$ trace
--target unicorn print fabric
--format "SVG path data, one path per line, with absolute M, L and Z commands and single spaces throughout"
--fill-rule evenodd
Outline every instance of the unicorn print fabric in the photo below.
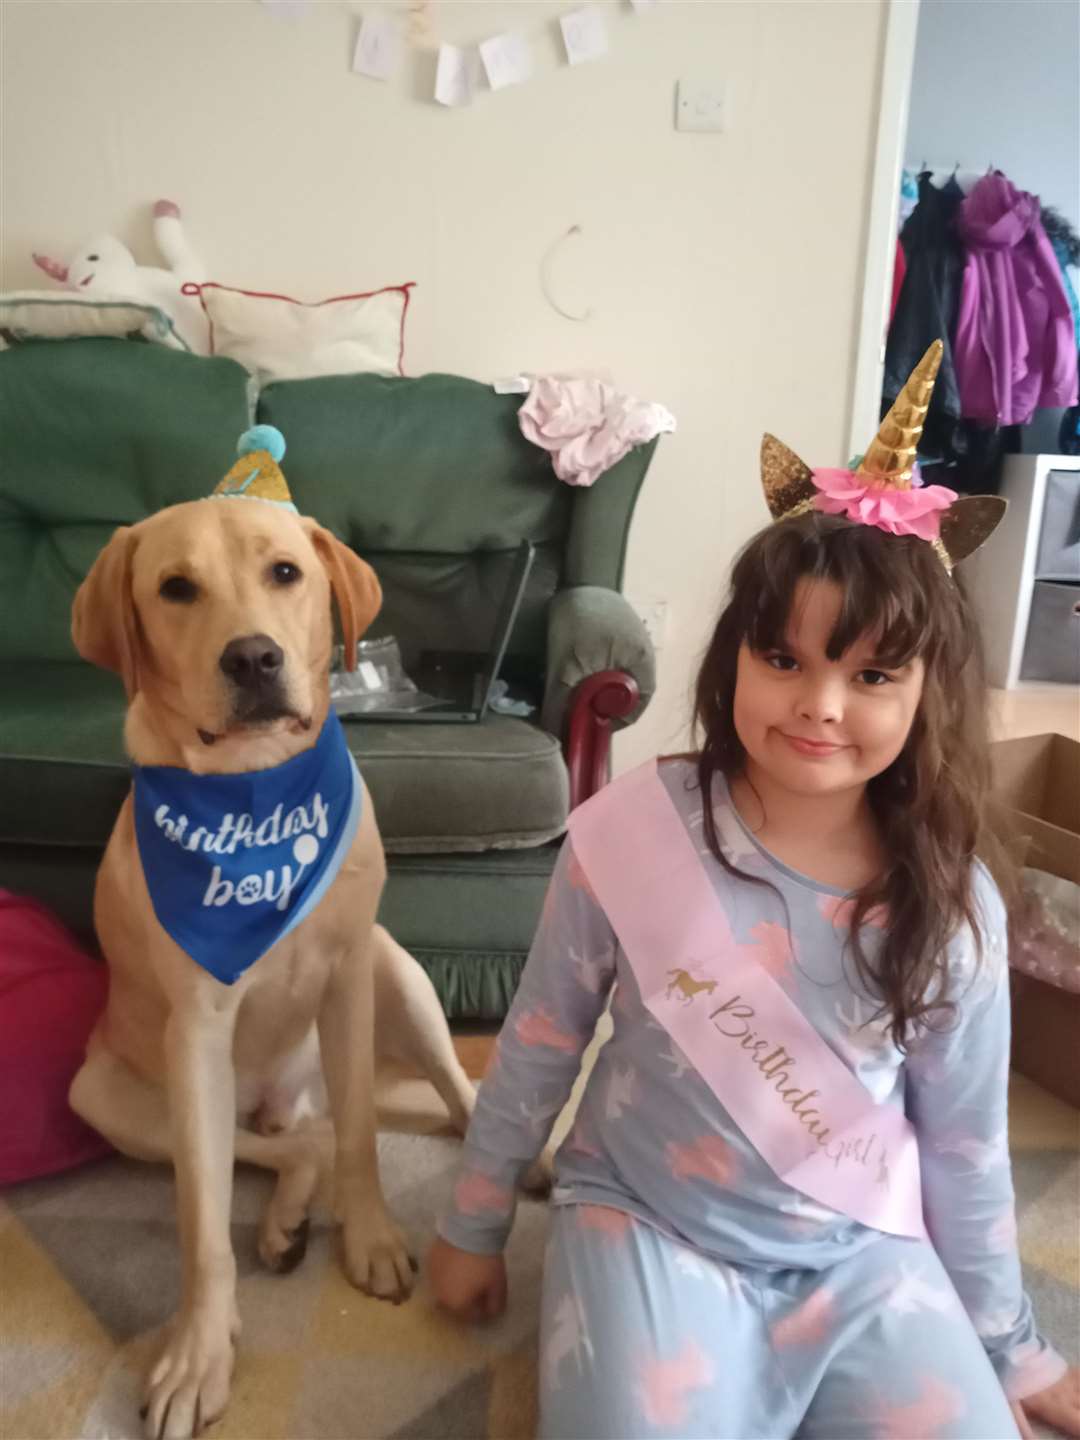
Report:
M 570 820 L 571 839 L 579 861 L 629 960 L 645 1005 L 706 1081 L 758 1152 L 785 1182 L 826 1205 L 886 1232 L 923 1237 L 917 1143 L 912 1127 L 896 1106 L 876 1106 L 865 1088 L 825 1043 L 750 948 L 736 943 L 722 906 L 652 762 L 638 768 L 620 785 L 616 806 L 633 817 L 633 825 L 610 824 L 608 794 L 576 810 Z M 655 893 L 661 872 L 664 904 L 658 907 Z
M 363 788 L 337 716 L 331 711 L 313 748 L 269 770 L 232 775 L 196 775 L 175 767 L 134 767 L 134 801 L 137 844 L 154 911 L 161 925 L 187 954 L 224 984 L 232 984 L 313 909 L 333 881 L 358 829 Z
M 911 1035 L 906 1055 L 893 1045 L 875 997 L 861 987 L 846 947 L 852 903 L 844 894 L 800 875 L 771 857 L 745 828 L 720 781 L 712 799 L 724 852 L 739 868 L 770 883 L 757 886 L 727 872 L 708 851 L 694 764 L 676 759 L 660 765 L 655 774 L 726 918 L 730 945 L 783 992 L 877 1108 L 909 1119 L 919 1138 L 922 1211 L 928 1238 L 888 1234 L 810 1196 L 781 1177 L 652 1008 L 571 834 L 562 851 L 526 970 L 478 1101 L 453 1202 L 438 1229 L 449 1243 L 480 1255 L 500 1252 L 512 1227 L 517 1176 L 546 1140 L 610 995 L 613 1030 L 591 1072 L 572 1128 L 558 1152 L 545 1286 L 540 1379 L 541 1435 L 772 1436 L 1015 1436 L 1006 1401 L 1033 1393 L 1060 1378 L 1065 1364 L 1037 1333 L 1020 1275 L 1006 1134 L 1008 995 L 1004 910 L 995 886 L 980 868 L 974 880 L 985 953 L 979 965 L 972 934 L 958 933 L 948 952 L 958 1009 L 950 1024 Z M 588 803 L 608 806 L 607 828 L 636 830 L 632 771 Z M 665 954 L 675 1003 L 725 1002 L 727 994 L 685 995 L 708 980 Z M 665 914 L 666 877 L 659 866 L 648 900 Z M 776 1104 L 763 1080 L 761 1104 Z M 863 945 L 874 945 L 873 915 Z

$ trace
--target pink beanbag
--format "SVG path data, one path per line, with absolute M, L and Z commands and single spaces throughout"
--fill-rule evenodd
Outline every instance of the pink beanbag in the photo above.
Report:
M 108 985 L 107 968 L 81 949 L 72 936 L 46 908 L 31 900 L 0 889 L 0 1186 L 61 1171 L 109 1153 L 111 1146 L 72 1112 L 67 1101 L 68 1088 L 84 1057 L 88 1036 L 104 1007 Z

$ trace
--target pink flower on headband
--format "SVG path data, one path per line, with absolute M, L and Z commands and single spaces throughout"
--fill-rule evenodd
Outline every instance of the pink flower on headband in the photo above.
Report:
M 904 490 L 868 483 L 858 473 L 843 469 L 815 469 L 812 478 L 818 492 L 815 498 L 815 508 L 827 514 L 844 514 L 855 522 L 874 526 L 887 532 L 900 535 L 909 534 L 931 542 L 939 537 L 941 515 L 959 496 L 945 486 L 925 485 Z

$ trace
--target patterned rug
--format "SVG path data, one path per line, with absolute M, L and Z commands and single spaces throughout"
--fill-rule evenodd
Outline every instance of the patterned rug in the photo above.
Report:
M 486 1329 L 463 1329 L 435 1312 L 422 1277 L 415 1298 L 398 1309 L 367 1299 L 349 1287 L 336 1265 L 332 1232 L 316 1224 L 305 1263 L 287 1278 L 265 1274 L 256 1258 L 255 1231 L 270 1181 L 246 1169 L 237 1174 L 233 1235 L 240 1273 L 239 1299 L 244 1328 L 230 1411 L 212 1433 L 216 1440 L 384 1440 L 523 1440 L 534 1431 L 536 1318 L 547 1211 L 543 1205 L 523 1202 L 508 1256 L 512 1300 L 506 1317 Z M 139 1434 L 137 1414 L 142 1376 L 178 1298 L 179 1275 L 171 1174 L 164 1169 L 113 1158 L 67 1176 L 13 1188 L 0 1203 L 0 1435 L 6 1440 L 118 1440 Z M 1012 1095 L 1012 1139 L 1026 1277 L 1044 1330 L 1075 1362 L 1080 1334 L 1080 1114 L 1017 1078 Z M 382 1171 L 389 1201 L 422 1255 L 433 1235 L 433 1218 L 447 1197 L 458 1148 L 456 1141 L 433 1134 L 386 1133 L 380 1139 Z

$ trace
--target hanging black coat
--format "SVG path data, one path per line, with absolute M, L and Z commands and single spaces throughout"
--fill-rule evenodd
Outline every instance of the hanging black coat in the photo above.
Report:
M 888 336 L 883 385 L 883 414 L 891 405 L 930 344 L 939 337 L 944 343 L 944 353 L 919 451 L 949 460 L 966 448 L 958 423 L 960 415 L 960 396 L 950 347 L 960 295 L 964 255 L 953 223 L 964 193 L 952 178 L 940 190 L 931 183 L 929 171 L 919 175 L 919 201 L 900 233 L 907 269 Z

